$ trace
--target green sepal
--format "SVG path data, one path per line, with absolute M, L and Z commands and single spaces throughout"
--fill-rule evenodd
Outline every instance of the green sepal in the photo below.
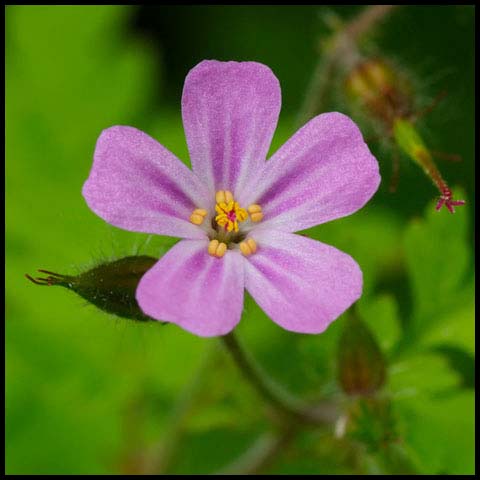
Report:
M 344 392 L 350 395 L 370 395 L 376 392 L 384 385 L 386 377 L 386 365 L 384 356 L 375 338 L 369 329 L 356 312 L 351 312 L 347 317 L 344 329 L 339 339 L 338 358 L 338 380 Z
M 128 256 L 114 261 L 104 262 L 76 276 L 58 274 L 44 270 L 38 270 L 49 275 L 45 278 L 33 278 L 27 275 L 28 279 L 37 284 L 44 285 L 59 285 L 73 291 L 89 302 L 105 312 L 124 318 L 139 321 L 155 320 L 144 314 L 137 303 L 135 294 L 139 282 L 143 275 L 159 260 L 149 256 Z

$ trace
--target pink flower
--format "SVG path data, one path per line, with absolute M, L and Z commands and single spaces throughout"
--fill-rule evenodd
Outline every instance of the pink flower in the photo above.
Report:
M 145 274 L 138 285 L 136 296 L 142 310 L 153 318 L 174 323 L 195 334 L 207 337 L 227 334 L 237 325 L 242 314 L 244 287 L 275 323 L 288 330 L 305 333 L 320 333 L 362 295 L 362 273 L 356 262 L 348 255 L 330 246 L 292 233 L 351 214 L 365 205 L 377 189 L 380 181 L 378 165 L 352 120 L 340 113 L 326 113 L 312 119 L 294 135 L 266 162 L 266 157 L 279 116 L 281 97 L 279 82 L 269 68 L 259 63 L 203 61 L 190 71 L 186 78 L 182 98 L 182 117 L 192 165 L 191 171 L 168 150 L 144 133 L 132 127 L 116 126 L 104 130 L 97 141 L 92 170 L 83 188 L 83 194 L 90 208 L 109 224 L 128 230 L 183 238 Z

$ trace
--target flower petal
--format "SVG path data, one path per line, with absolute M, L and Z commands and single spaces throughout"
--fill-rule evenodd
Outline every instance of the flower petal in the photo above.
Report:
M 207 253 L 208 241 L 183 240 L 178 243 L 143 276 L 137 288 L 136 297 L 141 309 L 148 315 L 156 319 L 174 323 L 186 330 L 202 337 L 225 335 L 233 329 L 240 319 L 243 306 L 244 268 L 241 256 L 236 252 L 228 251 L 223 258 L 214 258 Z
M 276 231 L 262 230 L 254 230 L 251 235 L 257 243 L 258 249 L 256 253 L 245 259 L 245 282 L 246 288 L 260 306 L 274 321 L 285 329 L 301 333 L 321 333 L 341 314 L 360 297 L 362 290 L 362 273 L 356 262 L 348 255 L 328 245 L 299 235 Z
M 257 174 L 259 169 L 264 163 L 278 119 L 281 103 L 281 94 L 278 80 L 267 66 L 254 62 L 222 62 L 210 60 L 201 62 L 188 73 L 184 85 L 182 101 L 183 122 L 193 170 L 209 187 L 213 191 L 226 189 L 235 192 L 246 182 Z
M 292 232 L 305 229 L 352 213 L 361 208 L 373 195 L 379 186 L 380 180 L 378 163 L 363 140 L 360 130 L 350 118 L 342 114 L 334 112 L 320 115 L 314 118 L 303 127 L 280 148 L 265 165 L 264 169 L 245 191 L 247 193 L 237 200 L 246 205 L 256 203 L 262 206 L 264 217 L 263 225 L 283 231 Z
M 114 126 L 103 131 L 98 140 L 96 146 L 93 165 L 89 177 L 85 183 L 82 192 L 89 207 L 104 220 L 113 225 L 126 230 L 189 238 L 204 238 L 206 233 L 188 221 L 194 208 L 205 208 L 209 199 L 208 193 L 192 172 L 168 150 L 148 135 L 132 127 L 122 126 Z

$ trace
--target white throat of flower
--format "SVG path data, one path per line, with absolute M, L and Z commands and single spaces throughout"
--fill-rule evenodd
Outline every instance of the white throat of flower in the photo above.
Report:
M 208 253 L 213 256 L 219 258 L 223 257 L 228 249 L 232 250 L 239 249 L 244 256 L 248 256 L 254 254 L 257 249 L 256 243 L 248 234 L 249 229 L 247 227 L 250 222 L 257 223 L 263 219 L 263 214 L 261 206 L 257 204 L 252 204 L 246 209 L 242 208 L 234 198 L 232 192 L 225 190 L 218 190 L 215 195 L 215 214 L 211 219 L 211 228 L 207 225 L 207 233 L 210 239 L 208 247 Z M 196 208 L 192 213 L 190 217 L 190 222 L 199 226 L 205 225 L 205 221 L 209 216 L 209 212 L 201 208 Z

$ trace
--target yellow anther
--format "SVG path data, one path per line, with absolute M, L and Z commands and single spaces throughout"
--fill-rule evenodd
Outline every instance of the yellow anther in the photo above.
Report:
M 227 232 L 231 232 L 233 230 L 236 232 L 238 232 L 239 228 L 238 226 L 238 222 L 236 221 L 228 221 L 228 222 L 226 226 Z
M 244 241 L 239 244 L 239 245 L 241 252 L 244 256 L 248 256 L 256 252 L 257 248 L 256 243 L 252 238 L 249 238 Z
M 243 222 L 248 218 L 248 214 L 246 210 L 240 207 L 238 202 L 234 201 L 232 193 L 229 191 L 218 191 L 216 194 L 216 199 L 217 203 L 215 207 L 217 215 L 215 218 L 217 225 L 224 227 L 227 232 L 233 232 L 231 231 L 239 232 L 239 227 L 238 222 Z
M 246 242 L 241 242 L 239 245 L 241 252 L 244 256 L 248 256 L 252 253 L 250 248 Z
M 196 225 L 200 225 L 203 223 L 204 217 L 201 216 L 196 214 L 192 214 L 190 217 L 190 222 Z
M 222 190 L 216 192 L 215 197 L 216 203 L 224 203 L 225 201 L 225 195 L 224 191 L 220 191 Z
M 215 199 L 217 204 L 224 203 L 225 203 L 225 192 L 221 190 L 216 192 Z
M 232 192 L 225 190 L 218 190 L 215 195 L 216 203 L 220 204 L 221 203 L 228 203 L 232 201 L 233 201 L 233 196 Z
M 213 240 L 211 240 L 208 247 L 208 253 L 213 256 L 215 256 L 216 251 L 219 244 L 219 241 L 215 239 Z
M 257 249 L 257 247 L 256 243 L 252 238 L 248 238 L 246 241 L 246 242 L 249 246 L 253 254 L 254 253 L 255 253 Z
M 250 216 L 252 221 L 254 222 L 258 222 L 262 220 L 263 218 L 263 213 L 261 212 L 256 212 L 258 213 L 254 213 Z
M 247 211 L 239 206 L 238 202 L 235 202 L 234 205 L 237 220 L 241 222 L 245 221 L 248 217 Z
M 220 258 L 224 256 L 227 249 L 227 245 L 225 243 L 221 242 L 220 242 L 216 239 L 210 241 L 208 248 L 208 253 L 213 256 Z
M 218 225 L 223 226 L 225 226 L 228 222 L 228 218 L 226 214 L 220 214 L 215 217 L 215 219 Z
M 227 245 L 224 243 L 222 241 L 218 246 L 215 255 L 219 258 L 223 257 L 225 254 L 227 249 Z
M 198 225 L 202 224 L 207 214 L 207 211 L 203 209 L 195 209 L 191 215 L 190 218 L 191 223 Z
M 253 204 L 249 206 L 247 210 L 248 210 L 248 212 L 252 214 L 254 213 L 261 212 L 262 210 L 261 206 L 257 204 Z
M 261 206 L 257 204 L 252 204 L 247 209 L 250 214 L 250 217 L 253 222 L 258 222 L 262 220 L 263 218 L 263 214 Z

